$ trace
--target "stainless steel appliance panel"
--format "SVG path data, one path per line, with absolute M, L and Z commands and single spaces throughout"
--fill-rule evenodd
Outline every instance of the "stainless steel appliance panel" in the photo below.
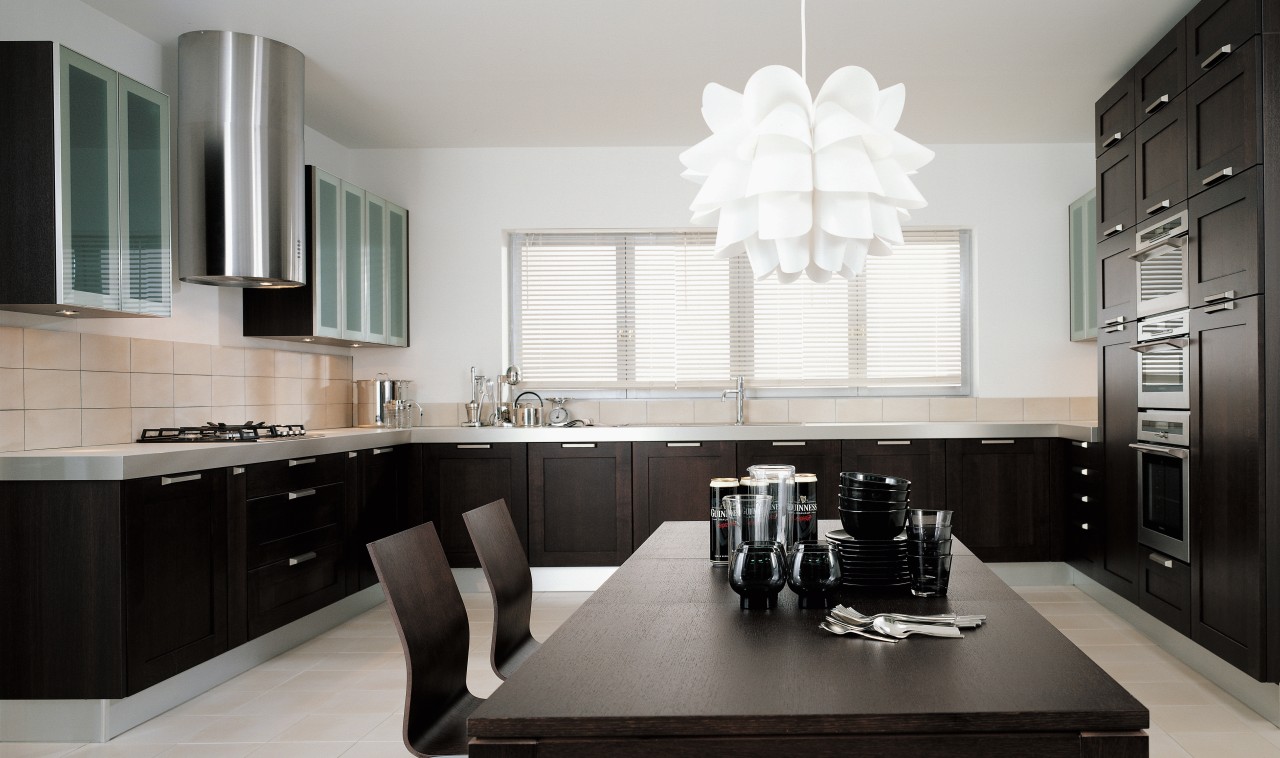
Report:
M 1188 213 L 1185 209 L 1164 218 L 1136 232 L 1134 251 L 1129 257 L 1135 261 L 1137 290 L 1136 312 L 1139 317 L 1154 315 L 1189 306 L 1188 291 L 1188 256 L 1187 244 L 1189 237 Z
M 1140 321 L 1137 326 L 1136 342 L 1130 348 L 1138 353 L 1139 371 L 1138 406 L 1142 408 L 1163 409 L 1190 409 L 1189 372 L 1189 311 L 1182 311 L 1157 318 Z

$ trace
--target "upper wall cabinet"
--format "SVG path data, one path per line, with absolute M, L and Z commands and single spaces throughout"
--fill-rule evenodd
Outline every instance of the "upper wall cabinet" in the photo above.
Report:
M 1131 70 L 1096 102 L 1094 124 L 1096 155 L 1100 155 L 1108 149 L 1119 143 L 1123 137 L 1133 130 L 1135 105 L 1133 89 L 1134 76 Z
M 1186 16 L 1186 48 L 1187 84 L 1189 85 L 1205 73 L 1239 52 L 1240 48 L 1256 33 L 1280 33 L 1280 5 L 1274 0 L 1202 0 Z
M 1149 117 L 1167 108 L 1186 86 L 1185 49 L 1185 23 L 1181 21 L 1135 65 L 1133 83 L 1136 112 L 1135 123 L 1140 124 Z
M 170 316 L 171 306 L 169 107 L 168 97 L 53 42 L 0 42 L 0 79 L 8 100 L 0 115 L 0 182 L 7 200 L 0 204 L 0 264 L 7 274 L 0 279 L 0 309 L 69 316 Z
M 346 346 L 363 345 L 407 346 L 408 342 L 408 210 L 312 166 L 307 167 L 308 284 L 300 288 L 244 291 L 244 335 Z

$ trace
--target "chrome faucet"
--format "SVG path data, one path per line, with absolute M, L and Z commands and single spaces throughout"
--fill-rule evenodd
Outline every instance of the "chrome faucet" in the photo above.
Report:
M 723 402 L 731 395 L 736 396 L 736 425 L 743 425 L 744 421 L 744 401 L 745 397 L 744 382 L 744 377 L 740 375 L 736 377 L 736 389 L 727 389 L 722 392 L 721 401 Z

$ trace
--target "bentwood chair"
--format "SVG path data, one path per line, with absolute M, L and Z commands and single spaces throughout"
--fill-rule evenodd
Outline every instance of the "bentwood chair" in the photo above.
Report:
M 405 653 L 408 678 L 403 724 L 403 741 L 411 753 L 418 756 L 467 755 L 466 719 L 484 701 L 472 695 L 466 684 L 469 636 L 469 627 L 464 605 L 433 523 L 429 522 L 368 544 L 374 567 L 384 590 Z
M 524 660 L 540 647 L 530 633 L 532 583 L 529 565 L 505 501 L 501 499 L 462 514 L 483 569 L 494 600 L 494 617 L 491 652 L 491 665 L 496 674 L 504 680 L 511 676 Z

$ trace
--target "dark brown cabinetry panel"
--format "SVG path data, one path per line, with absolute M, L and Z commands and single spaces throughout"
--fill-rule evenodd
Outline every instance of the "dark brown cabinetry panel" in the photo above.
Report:
M 1139 61 L 1134 70 L 1135 114 L 1135 124 L 1141 124 L 1147 119 L 1167 109 L 1186 87 L 1185 23 L 1181 20 Z
M 638 548 L 665 520 L 700 520 L 709 518 L 709 482 L 714 477 L 738 477 L 735 443 L 726 441 L 701 442 L 632 442 L 633 514 L 632 549 Z
M 1135 105 L 1133 94 L 1133 71 L 1130 71 L 1096 102 L 1094 124 L 1096 155 L 1100 156 L 1107 150 L 1119 143 L 1122 138 L 1133 130 Z
M 1096 184 L 1098 223 L 1097 239 L 1099 243 L 1134 225 L 1136 220 L 1135 206 L 1136 194 L 1135 138 L 1131 133 L 1101 156 L 1097 162 Z
M 1138 510 L 1136 485 L 1137 465 L 1135 452 L 1127 446 L 1136 440 L 1138 365 L 1136 354 L 1130 348 L 1134 327 L 1130 325 L 1123 331 L 1099 335 L 1099 412 L 1103 438 L 1103 499 L 1096 524 L 1100 531 L 1101 560 L 1093 579 L 1132 602 L 1138 602 L 1137 530 Z
M 1187 182 L 1186 100 L 1184 95 L 1177 95 L 1169 105 L 1140 125 L 1136 132 L 1136 179 L 1137 189 L 1136 212 L 1139 221 L 1155 216 L 1182 202 L 1188 197 Z
M 1190 240 L 1188 250 L 1189 297 L 1192 306 L 1255 294 L 1260 291 L 1263 242 L 1261 169 L 1254 169 L 1201 193 L 1191 200 L 1189 208 Z
M 1073 441 L 1060 441 L 1061 454 L 1058 460 L 1062 484 L 1062 526 L 1064 534 L 1064 557 L 1074 567 L 1093 577 L 1101 561 L 1100 527 L 1099 518 L 1103 507 L 1101 479 L 1102 475 L 1101 447 L 1096 443 Z
M 527 550 L 529 543 L 528 481 L 525 443 L 441 444 L 422 445 L 423 508 L 419 514 L 410 506 L 408 523 L 401 524 L 404 528 L 434 520 L 451 567 L 479 567 L 479 561 L 462 517 L 463 513 L 499 499 L 505 500 L 522 544 Z
M 1130 256 L 1134 248 L 1134 234 L 1118 234 L 1097 243 L 1097 287 L 1099 303 L 1098 323 L 1100 332 L 1118 321 L 1133 321 L 1136 317 L 1136 266 Z
M 1142 546 L 1141 551 L 1141 571 L 1139 605 L 1142 609 L 1183 635 L 1190 636 L 1191 602 L 1190 565 Z
M 354 518 L 347 526 L 349 562 L 349 591 L 357 591 L 378 583 L 367 548 L 367 544 L 400 531 L 400 471 L 410 471 L 410 445 L 396 447 L 382 447 L 358 451 L 359 479 L 357 502 L 352 510 Z
M 127 674 L 127 692 L 131 695 L 228 650 L 227 596 L 228 583 L 227 503 L 222 469 L 124 481 L 123 564 Z
M 906 477 L 912 482 L 910 496 L 912 507 L 946 509 L 946 455 L 945 440 L 933 440 L 847 440 L 842 443 L 841 471 L 859 471 Z
M 1258 69 L 1258 55 L 1262 37 L 1256 37 L 1244 45 L 1239 52 L 1217 66 L 1188 89 L 1188 192 L 1192 195 L 1232 175 L 1238 175 L 1260 161 L 1260 97 Z
M 755 465 L 777 464 L 794 466 L 797 473 L 814 473 L 818 478 L 819 506 L 819 517 L 825 519 L 837 518 L 837 490 L 841 465 L 841 443 L 837 440 L 808 440 L 804 441 L 742 441 L 737 443 L 737 456 L 740 475 L 746 475 L 748 467 Z
M 1050 560 L 1051 540 L 1050 516 L 1051 502 L 1049 441 L 1044 439 L 1014 439 L 946 440 L 947 507 L 954 511 L 954 534 L 986 562 Z
M 302 554 L 249 571 L 247 588 L 248 604 L 248 637 L 252 639 L 333 603 L 345 596 L 346 578 L 342 543 L 330 543 L 318 546 Z
M 1265 445 L 1263 437 L 1261 353 L 1258 298 L 1245 299 L 1192 311 L 1191 336 L 1195 348 L 1191 353 L 1191 523 L 1192 639 L 1257 679 L 1264 675 L 1263 634 L 1265 595 L 1263 568 L 1265 553 L 1265 524 L 1263 502 Z
M 529 443 L 529 547 L 531 566 L 619 566 L 632 551 L 632 512 L 631 443 Z
M 1206 73 L 1235 55 L 1249 38 L 1260 32 L 1280 32 L 1280 9 L 1274 0 L 1201 0 L 1186 16 L 1187 83 L 1191 84 Z

